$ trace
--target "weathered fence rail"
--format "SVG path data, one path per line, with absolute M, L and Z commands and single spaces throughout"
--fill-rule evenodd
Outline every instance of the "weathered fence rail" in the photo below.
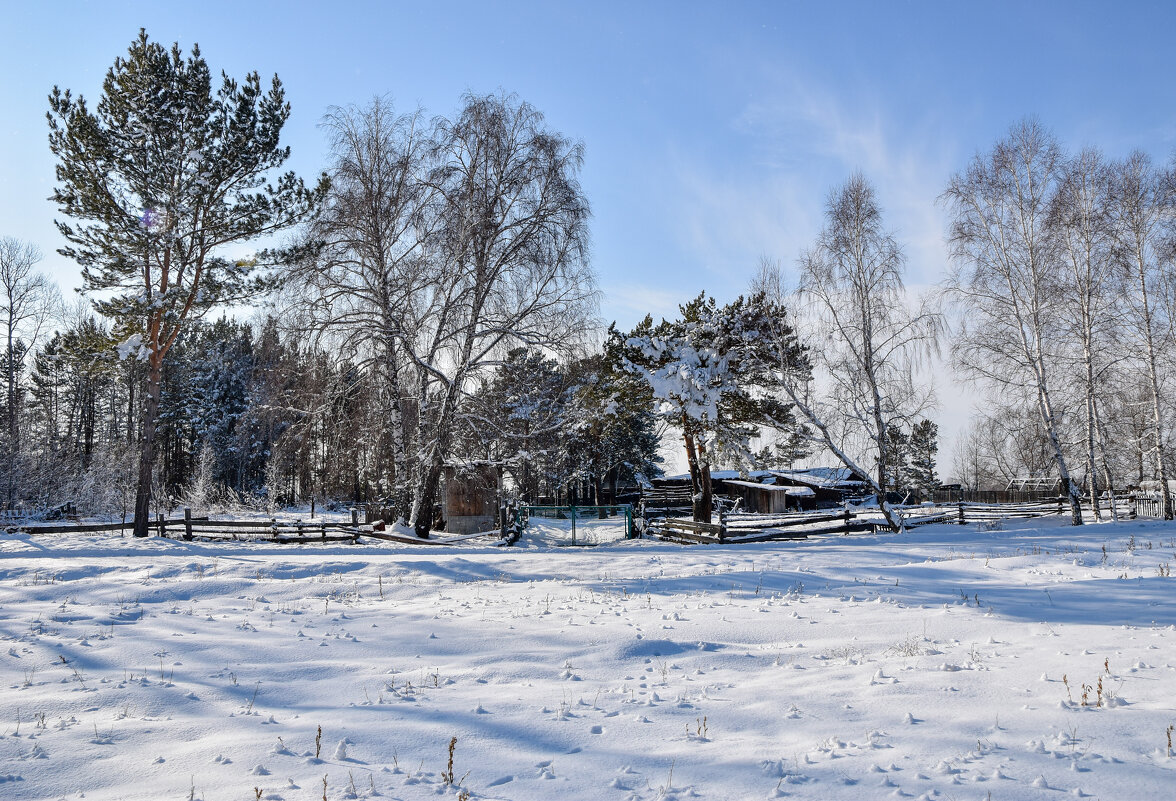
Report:
M 1058 498 L 1056 491 L 1027 490 L 1015 490 L 1011 489 L 997 490 L 939 489 L 931 491 L 929 501 L 936 504 L 975 503 L 994 504 L 1016 504 L 1054 501 Z
M 186 540 L 260 540 L 281 544 L 294 544 L 302 542 L 354 542 L 361 533 L 360 528 L 348 524 L 320 522 L 280 522 L 276 520 L 210 520 L 200 521 L 194 519 L 182 521 L 173 531 Z M 167 528 L 161 528 L 160 536 L 168 536 Z
M 192 540 L 259 540 L 281 544 L 305 542 L 355 542 L 357 537 L 366 533 L 360 529 L 355 511 L 350 523 L 319 521 L 280 521 L 275 518 L 263 519 L 211 519 L 206 516 L 194 517 L 187 508 L 182 518 L 165 518 L 162 514 L 148 522 L 148 530 L 159 536 Z M 5 528 L 9 533 L 20 531 L 37 535 L 62 534 L 87 534 L 129 530 L 133 528 L 132 520 L 110 523 L 41 525 L 25 522 L 10 524 Z
M 832 513 L 803 513 L 764 515 L 748 513 L 724 515 L 719 524 L 706 524 L 680 518 L 658 518 L 651 520 L 647 528 L 647 533 L 660 539 L 692 543 L 744 543 L 774 540 L 803 539 L 815 534 L 870 532 L 878 526 L 879 521 L 875 519 L 859 519 L 861 515 L 845 510 Z
M 133 528 L 133 522 L 129 521 L 110 523 L 86 524 L 58 524 L 42 525 L 25 521 L 7 523 L 5 529 L 10 532 L 21 530 L 32 533 L 43 534 L 76 533 L 96 533 L 112 531 L 128 530 Z M 163 527 L 182 527 L 185 522 L 183 518 L 173 518 L 162 521 Z M 157 519 L 148 522 L 148 529 L 158 531 L 162 523 Z M 202 521 L 208 518 L 193 518 L 194 521 Z
M 274 518 L 244 519 L 218 519 L 192 516 L 189 509 L 182 518 L 165 518 L 161 515 L 148 523 L 149 531 L 158 536 L 176 539 L 206 541 L 249 541 L 275 544 L 356 543 L 368 538 L 408 544 L 431 545 L 452 545 L 466 543 L 475 545 L 502 544 L 498 531 L 436 537 L 424 539 L 411 535 L 383 530 L 382 521 L 376 520 L 376 531 L 369 525 L 359 525 L 359 509 L 352 509 L 351 522 L 301 519 L 291 521 Z M 133 522 L 45 525 L 23 521 L 0 527 L 6 533 L 23 532 L 36 535 L 65 534 L 92 534 L 133 529 Z
M 690 543 L 745 543 L 806 538 L 817 534 L 845 534 L 882 531 L 888 527 L 877 513 L 859 513 L 844 510 L 835 512 L 771 514 L 736 513 L 724 516 L 720 533 L 688 520 L 669 518 L 651 520 L 647 529 L 648 534 L 661 539 Z M 908 529 L 931 524 L 952 524 L 987 523 L 1008 519 L 1029 519 L 1070 514 L 1068 498 L 1054 496 L 1048 498 L 1016 503 L 964 502 L 942 503 L 896 510 L 902 515 L 904 528 Z M 1136 516 L 1160 516 L 1159 501 L 1152 502 L 1151 506 L 1139 498 L 1115 498 L 1115 509 L 1121 519 L 1130 519 Z M 1106 514 L 1110 514 L 1110 498 L 1103 505 Z
M 723 524 L 713 524 L 678 518 L 662 518 L 652 522 L 649 528 L 658 538 L 693 543 L 722 542 L 727 539 L 727 527 Z

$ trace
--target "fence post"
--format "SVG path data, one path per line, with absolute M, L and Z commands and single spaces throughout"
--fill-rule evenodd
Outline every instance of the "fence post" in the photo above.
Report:
M 842 513 L 844 519 L 843 524 L 843 536 L 848 534 L 848 528 L 850 524 L 851 514 L 847 508 L 845 508 Z
M 1063 514 L 1063 498 L 1060 494 L 1057 498 L 1057 502 L 1058 508 L 1057 513 L 1059 516 Z
M 354 506 L 350 508 L 351 518 L 351 524 L 353 528 L 358 529 L 358 509 Z
M 314 520 L 315 516 L 315 499 L 313 495 L 310 500 L 310 519 Z
M 166 525 L 164 513 L 157 513 L 158 536 L 162 537 L 166 537 Z
M 958 505 L 958 525 L 965 525 L 965 521 L 964 502 L 961 500 Z
M 184 526 L 185 528 L 184 539 L 188 541 L 192 540 L 193 536 L 192 531 L 192 522 L 191 507 L 184 507 Z
M 575 504 L 570 506 L 571 518 L 571 533 L 572 545 L 576 546 L 576 519 L 577 517 Z

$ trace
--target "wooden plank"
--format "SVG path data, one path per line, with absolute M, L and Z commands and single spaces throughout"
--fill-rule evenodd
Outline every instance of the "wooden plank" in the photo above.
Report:
M 82 533 L 89 533 L 124 530 L 133 528 L 133 521 L 122 523 L 51 525 L 24 524 L 11 527 L 9 531 L 22 530 L 31 534 Z M 181 525 L 185 523 L 183 518 L 164 520 L 165 526 Z M 158 521 L 148 521 L 148 529 L 159 529 Z M 199 518 L 206 521 L 208 518 Z
M 721 536 L 723 531 L 723 526 L 719 524 L 715 524 L 705 523 L 688 520 L 670 518 L 662 521 L 661 526 L 694 533 L 706 533 Z
M 250 532 L 232 531 L 214 531 L 194 532 L 193 540 L 250 542 L 282 544 L 337 542 L 355 542 L 358 535 L 352 534 L 329 534 L 325 538 L 317 534 L 300 536 L 294 535 L 274 535 L 270 532 L 265 532 L 268 536 L 251 536 Z
M 781 528 L 808 525 L 822 522 L 847 521 L 858 516 L 854 513 L 840 512 L 827 514 L 809 515 L 785 518 L 774 516 L 769 520 L 763 522 L 773 528 Z M 747 518 L 740 518 L 736 520 L 729 520 L 728 525 L 729 530 L 740 528 L 742 523 L 749 522 Z
M 203 538 L 237 539 L 241 540 L 250 539 L 272 539 L 275 533 L 271 530 L 262 530 L 252 531 L 236 529 L 227 529 L 204 528 L 200 529 L 194 529 L 192 536 L 195 538 L 205 537 Z
M 326 537 L 318 536 L 279 536 L 267 541 L 279 544 L 319 543 L 328 542 L 356 542 L 358 538 L 354 535 L 327 535 Z
M 193 518 L 193 523 L 206 522 L 213 524 L 219 527 L 230 528 L 251 528 L 272 527 L 276 522 L 272 519 L 236 520 L 214 520 Z M 277 525 L 295 525 L 292 523 L 277 523 Z M 177 522 L 183 523 L 182 519 Z
M 731 544 L 749 543 L 774 540 L 803 539 L 816 535 L 827 534 L 846 534 L 873 531 L 877 524 L 870 522 L 857 522 L 843 525 L 800 531 L 784 531 L 774 532 L 769 529 L 760 533 L 730 534 L 723 539 L 713 536 L 685 531 L 660 529 L 659 524 L 651 525 L 648 533 L 660 539 L 688 544 Z
M 684 531 L 666 530 L 659 530 L 655 527 L 651 527 L 649 533 L 660 539 L 678 542 L 682 544 L 719 544 L 722 542 L 716 537 Z
M 777 529 L 769 528 L 757 534 L 745 535 L 728 536 L 725 541 L 737 543 L 748 543 L 768 541 L 791 540 L 803 540 L 809 537 L 810 532 L 785 531 Z
M 953 513 L 949 512 L 945 512 L 937 514 L 918 518 L 904 519 L 903 524 L 905 528 L 912 528 L 930 524 L 938 523 L 951 522 L 953 518 Z
M 435 539 L 424 539 L 403 535 L 393 534 L 388 532 L 364 531 L 361 536 L 384 540 L 419 545 L 450 545 L 451 543 L 445 540 Z

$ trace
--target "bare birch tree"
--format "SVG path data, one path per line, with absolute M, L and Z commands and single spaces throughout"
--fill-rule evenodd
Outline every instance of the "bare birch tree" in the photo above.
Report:
M 388 100 L 379 97 L 366 108 L 334 109 L 325 122 L 333 140 L 332 189 L 325 210 L 308 232 L 314 251 L 291 275 L 309 299 L 316 329 L 328 333 L 347 355 L 378 368 L 387 400 L 396 500 L 401 516 L 423 537 L 429 534 L 443 466 L 452 457 L 472 395 L 512 348 L 525 347 L 548 353 L 569 352 L 595 324 L 596 285 L 587 260 L 589 207 L 578 181 L 584 148 L 545 127 L 541 113 L 512 95 L 467 96 L 456 119 L 439 117 L 426 125 L 421 114 L 396 114 Z
M 319 244 L 312 256 L 294 267 L 289 276 L 297 292 L 309 302 L 310 324 L 346 354 L 354 354 L 358 365 L 375 369 L 381 380 L 381 393 L 391 445 L 389 480 L 397 507 L 406 514 L 416 436 L 404 423 L 414 407 L 416 374 L 404 349 L 411 334 L 433 328 L 440 279 L 427 251 L 432 233 L 440 220 L 433 205 L 438 195 L 429 184 L 431 129 L 419 113 L 397 114 L 389 99 L 377 96 L 367 107 L 334 108 L 323 122 L 331 137 L 330 191 L 322 215 L 309 227 L 309 239 Z
M 417 373 L 417 412 L 422 422 L 409 522 L 420 536 L 428 536 L 442 470 L 473 380 L 483 371 L 498 364 L 510 347 L 521 346 L 564 351 L 595 325 L 596 283 L 588 264 L 588 204 L 578 180 L 584 148 L 545 127 L 542 113 L 511 95 L 497 94 L 484 96 L 466 95 L 461 113 L 453 120 L 438 119 L 429 186 L 440 195 L 438 237 L 429 257 L 437 260 L 437 281 L 427 288 L 434 317 L 429 325 L 403 333 L 406 352 Z
M 965 313 L 965 322 L 960 327 L 952 350 L 955 361 L 973 376 L 1009 390 L 1025 389 L 1031 394 L 1049 441 L 1060 482 L 1070 501 L 1072 524 L 1082 525 L 1081 490 L 1073 480 L 1063 446 L 1060 414 L 1051 380 L 1059 339 L 1057 323 L 1063 313 L 1057 292 L 1058 252 L 1048 225 L 1048 215 L 1064 156 L 1054 137 L 1033 119 L 1015 125 L 987 154 L 977 155 L 965 171 L 952 177 L 942 197 L 954 214 L 949 237 L 954 264 L 945 284 L 946 293 Z
M 1076 362 L 1080 372 L 1079 387 L 1084 420 L 1083 451 L 1092 509 L 1096 520 L 1102 517 L 1097 480 L 1101 473 L 1103 486 L 1113 493 L 1114 481 L 1107 454 L 1106 430 L 1102 420 L 1103 388 L 1113 364 L 1114 342 L 1119 321 L 1115 302 L 1121 282 L 1112 258 L 1113 234 L 1111 223 L 1111 174 L 1098 151 L 1086 148 L 1064 165 L 1049 213 L 1049 223 L 1057 244 L 1059 260 L 1065 268 L 1059 288 L 1062 306 L 1066 310 L 1062 333 L 1077 354 L 1064 360 L 1067 365 Z M 1112 517 L 1116 516 L 1115 503 L 1109 507 Z
M 1171 341 L 1174 319 L 1169 303 L 1173 287 L 1170 253 L 1166 252 L 1172 233 L 1172 216 L 1176 206 L 1171 180 L 1155 167 L 1144 153 L 1135 152 L 1116 168 L 1113 211 L 1117 258 L 1127 278 L 1130 290 L 1126 295 L 1127 327 L 1145 377 L 1150 417 L 1147 448 L 1159 481 L 1164 519 L 1172 519 L 1174 514 L 1172 494 L 1168 483 L 1169 467 L 1164 452 L 1167 444 L 1168 426 L 1163 407 L 1164 375 L 1161 365 L 1162 351 Z
M 40 250 L 34 245 L 9 237 L 0 238 L 0 323 L 3 327 L 5 342 L 4 360 L 6 385 L 6 501 L 10 504 L 14 501 L 15 480 L 21 452 L 20 409 L 23 391 L 20 384 L 26 354 L 33 351 L 54 310 L 57 293 L 55 288 L 45 276 L 34 269 L 41 258 Z
M 794 297 L 804 311 L 797 316 L 798 325 L 806 328 L 817 380 L 814 385 L 804 372 L 793 371 L 783 385 L 799 413 L 816 430 L 815 438 L 850 469 L 866 478 L 890 527 L 901 530 L 901 519 L 887 503 L 888 443 L 893 427 L 908 425 L 933 403 L 933 393 L 916 380 L 915 372 L 922 358 L 935 348 L 942 320 L 929 298 L 910 298 L 902 281 L 905 262 L 899 243 L 885 230 L 873 187 L 858 173 L 830 195 L 826 207 L 826 224 L 815 244 L 800 260 L 800 280 Z M 759 283 L 780 285 L 767 268 L 757 279 Z

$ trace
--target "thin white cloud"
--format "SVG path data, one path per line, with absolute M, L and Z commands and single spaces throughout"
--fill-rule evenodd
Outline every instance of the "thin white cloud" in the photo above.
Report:
M 656 321 L 662 318 L 672 319 L 677 316 L 679 305 L 689 300 L 698 293 L 639 283 L 620 283 L 603 286 L 605 301 L 601 310 L 602 316 L 609 322 L 615 321 L 622 330 L 629 329 L 648 314 Z
M 861 170 L 876 188 L 888 228 L 895 232 L 908 259 L 907 279 L 912 292 L 927 291 L 940 281 L 948 264 L 944 237 L 948 217 L 936 201 L 952 172 L 960 168 L 967 155 L 942 132 L 949 128 L 932 107 L 917 119 L 898 119 L 886 112 L 878 99 L 842 96 L 778 69 L 765 77 L 763 91 L 730 122 L 735 135 L 742 137 L 756 156 L 755 169 L 728 175 L 716 169 L 707 154 L 675 153 L 681 235 L 709 267 L 736 280 L 731 296 L 743 290 L 760 254 L 779 259 L 789 270 L 819 232 L 827 195 L 854 171 Z M 971 414 L 970 393 L 955 381 L 945 359 L 939 356 L 925 372 L 934 374 L 940 406 L 934 416 L 940 424 L 940 466 L 948 468 L 956 435 Z

